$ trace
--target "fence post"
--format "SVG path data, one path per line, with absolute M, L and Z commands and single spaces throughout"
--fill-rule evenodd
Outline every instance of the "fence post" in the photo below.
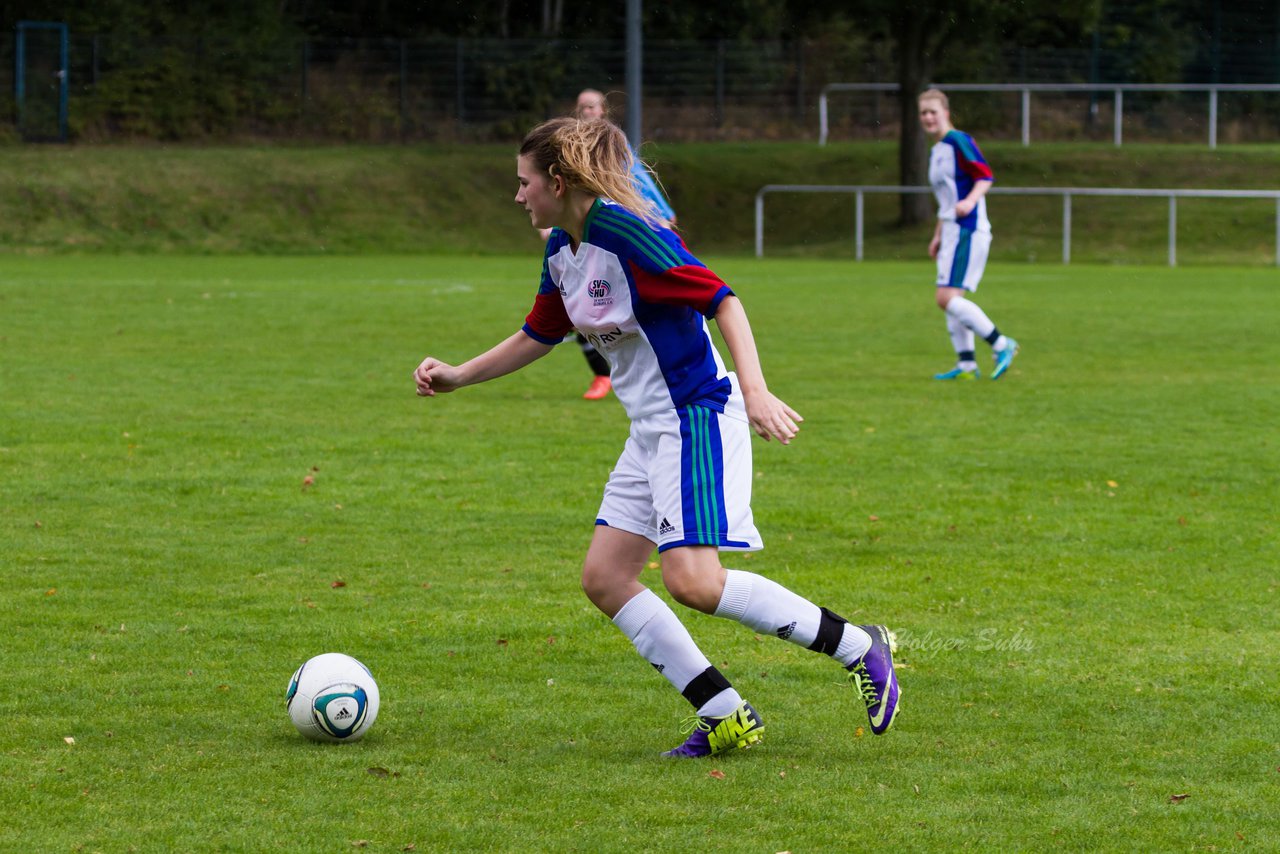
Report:
M 717 40 L 715 59 L 715 96 L 714 115 L 716 128 L 722 127 L 724 119 L 725 89 L 725 57 L 726 51 L 724 39 Z
M 1216 149 L 1217 141 L 1218 107 L 1218 90 L 1212 87 L 1209 91 L 1209 149 Z
M 820 92 L 819 99 L 819 121 L 820 125 L 819 142 L 819 146 L 825 146 L 827 142 L 828 132 L 828 96 L 825 88 Z
M 1168 265 L 1171 267 L 1176 267 L 1176 234 L 1177 212 L 1177 196 L 1170 193 L 1169 200 L 1168 250 Z
M 856 191 L 855 211 L 856 227 L 855 250 L 856 261 L 862 261 L 864 254 L 864 193 L 860 190 Z
M 1070 193 L 1064 193 L 1063 198 L 1063 265 L 1069 265 L 1071 257 L 1072 202 L 1072 198 Z
M 305 110 L 305 103 L 308 99 L 309 95 L 308 86 L 308 72 L 310 52 L 309 41 L 304 38 L 302 42 L 301 57 L 301 99 L 303 103 L 303 110 Z
M 399 45 L 399 68 L 398 91 L 400 132 L 402 136 L 407 132 L 407 85 L 408 59 L 407 42 L 401 38 Z
M 1113 123 L 1114 127 L 1113 133 L 1114 145 L 1118 147 L 1122 146 L 1122 128 L 1123 106 L 1123 90 L 1117 87 L 1114 91 Z
M 795 119 L 798 125 L 803 122 L 805 110 L 804 101 L 805 77 L 805 55 L 803 38 L 796 41 L 796 75 L 797 79 L 796 92 Z
M 757 193 L 755 200 L 755 254 L 757 258 L 763 257 L 763 236 L 764 188 Z
M 1029 89 L 1023 89 L 1021 95 L 1022 117 L 1022 144 L 1025 147 L 1030 145 L 1030 98 L 1031 94 Z
M 456 117 L 459 125 L 465 124 L 464 79 L 465 70 L 464 59 L 464 39 L 458 38 L 456 45 L 456 62 L 455 66 L 456 80 Z

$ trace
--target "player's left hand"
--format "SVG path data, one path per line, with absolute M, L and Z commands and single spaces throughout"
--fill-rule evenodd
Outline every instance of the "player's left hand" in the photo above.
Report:
M 748 419 L 755 432 L 767 441 L 775 437 L 785 446 L 798 434 L 800 422 L 804 420 L 802 416 L 767 390 L 751 396 L 745 400 Z
M 955 217 L 960 218 L 966 216 L 973 210 L 977 203 L 966 199 L 958 200 L 955 206 Z

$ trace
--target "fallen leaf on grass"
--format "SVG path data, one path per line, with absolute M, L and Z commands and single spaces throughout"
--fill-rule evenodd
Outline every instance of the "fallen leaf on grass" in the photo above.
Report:
M 302 484 L 302 488 L 305 489 L 313 485 L 315 481 L 314 477 L 312 475 L 308 475 L 304 477 Z
M 726 778 L 726 776 L 724 772 L 718 769 L 714 769 L 709 772 L 709 776 L 713 778 L 718 780 L 722 780 Z
M 869 515 L 868 517 L 869 521 L 875 522 L 879 521 L 879 517 L 876 515 Z
M 1188 521 L 1184 516 L 1180 516 L 1177 521 L 1179 525 L 1184 527 L 1188 525 Z
M 855 729 L 854 734 L 855 738 L 860 738 L 864 736 L 864 728 L 858 725 Z
M 1169 803 L 1179 803 L 1183 801 L 1189 797 L 1189 793 L 1183 793 L 1179 794 L 1173 794 L 1169 796 Z
M 49 588 L 45 593 L 46 596 L 50 596 L 55 595 L 57 591 L 56 588 Z
M 347 586 L 345 581 L 339 580 L 334 580 L 331 584 L 331 588 L 342 588 Z
M 369 842 L 368 840 L 355 840 L 351 843 L 353 847 L 360 848 L 364 848 L 368 846 Z
M 390 777 L 395 778 L 401 777 L 399 772 L 394 772 L 382 767 L 375 766 L 367 768 L 367 773 L 380 778 L 386 778 Z
M 73 745 L 76 743 L 74 737 L 68 736 L 64 738 L 64 742 L 69 745 Z
M 1118 487 L 1118 483 L 1113 480 L 1106 481 L 1107 486 L 1114 489 Z

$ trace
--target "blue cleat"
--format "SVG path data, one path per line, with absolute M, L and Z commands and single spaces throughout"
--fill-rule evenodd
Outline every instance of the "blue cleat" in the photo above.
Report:
M 899 687 L 892 660 L 893 636 L 884 625 L 858 626 L 871 637 L 871 646 L 865 654 L 848 667 L 849 680 L 865 704 L 872 731 L 876 735 L 882 734 L 890 728 L 899 709 Z
M 992 377 L 992 381 L 997 380 L 1007 371 L 1018 352 L 1019 348 L 1018 342 L 1013 338 L 1006 336 L 1007 343 L 1005 348 L 995 353 L 995 366 Z
M 736 748 L 745 749 L 760 741 L 763 736 L 764 725 L 751 705 L 744 701 L 733 713 L 724 717 L 700 717 L 695 715 L 685 720 L 681 731 L 690 735 L 682 745 L 662 754 L 666 758 L 698 758 L 716 755 Z
M 934 380 L 974 380 L 980 377 L 980 370 L 976 367 L 970 370 L 965 370 L 957 367 L 948 371 L 934 375 Z

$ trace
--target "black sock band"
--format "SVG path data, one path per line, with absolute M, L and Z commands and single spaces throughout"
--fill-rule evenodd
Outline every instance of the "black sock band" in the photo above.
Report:
M 985 340 L 994 347 L 996 341 L 1000 338 L 1001 334 L 997 327 L 993 327 L 993 331 L 989 335 L 985 336 Z
M 966 351 L 957 352 L 957 358 L 958 362 L 970 362 L 976 360 L 975 351 L 971 350 Z
M 835 614 L 826 608 L 821 608 L 821 618 L 816 637 L 808 649 L 830 656 L 835 654 L 842 639 L 847 620 Z
M 702 706 L 724 690 L 731 687 L 729 681 L 712 665 L 688 683 L 681 693 L 696 709 Z

